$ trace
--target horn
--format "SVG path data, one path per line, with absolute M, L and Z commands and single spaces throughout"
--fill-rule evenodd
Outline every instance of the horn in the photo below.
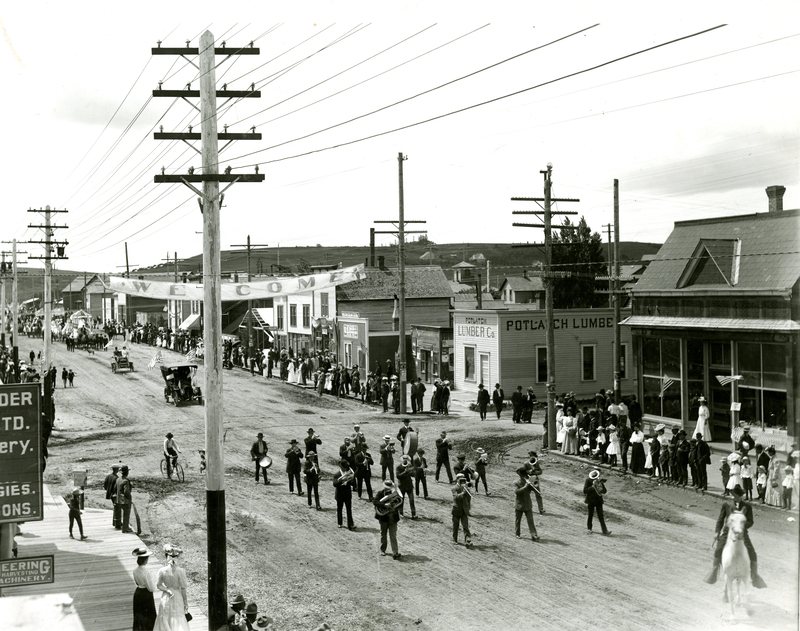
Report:
M 529 460 L 529 464 L 533 466 L 534 466 L 538 463 L 538 459 L 534 457 Z

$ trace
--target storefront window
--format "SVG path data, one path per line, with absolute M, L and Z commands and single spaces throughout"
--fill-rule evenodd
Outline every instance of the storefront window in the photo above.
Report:
M 329 297 L 327 292 L 320 292 L 320 315 L 324 317 L 329 316 L 329 304 L 328 299 Z
M 465 363 L 464 370 L 465 380 L 475 381 L 475 347 L 464 347 L 464 355 Z
M 293 304 L 289 306 L 290 314 L 290 326 L 295 327 L 297 326 L 297 306 Z
M 642 347 L 643 357 L 643 408 L 645 413 L 679 420 L 681 419 L 681 377 L 680 354 L 680 340 L 674 339 L 660 339 L 648 338 L 643 341 Z
M 303 328 L 310 328 L 310 305 L 305 304 L 302 306 Z
M 540 346 L 535 348 L 536 354 L 536 383 L 547 383 L 547 348 Z
M 740 419 L 758 424 L 764 427 L 786 429 L 786 390 L 787 376 L 785 351 L 783 345 L 739 342 L 737 346 L 739 371 L 743 378 L 739 383 L 738 393 L 741 404 Z
M 582 367 L 582 381 L 595 381 L 595 345 L 581 345 Z
M 277 327 L 280 331 L 284 329 L 284 305 L 277 305 Z
M 699 408 L 698 398 L 704 394 L 704 353 L 702 341 L 689 339 L 686 343 L 687 353 L 687 382 L 689 406 L 689 419 L 696 419 L 698 414 Z

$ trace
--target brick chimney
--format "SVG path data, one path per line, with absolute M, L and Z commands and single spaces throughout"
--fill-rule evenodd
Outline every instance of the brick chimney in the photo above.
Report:
M 774 212 L 783 212 L 783 196 L 786 190 L 784 186 L 776 186 L 770 186 L 765 189 L 768 197 L 769 203 L 768 211 L 771 213 Z
M 528 277 L 527 270 L 523 270 L 522 275 L 522 276 L 524 279 L 528 279 Z
M 379 269 L 383 270 L 386 269 L 385 266 L 385 257 L 383 256 L 378 256 L 378 265 Z

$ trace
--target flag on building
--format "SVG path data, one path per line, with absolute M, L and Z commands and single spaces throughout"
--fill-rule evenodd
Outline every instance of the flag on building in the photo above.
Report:
M 716 375 L 716 378 L 722 387 L 730 384 L 731 382 L 736 381 L 743 379 L 743 375 L 731 375 L 733 376 Z
M 664 375 L 662 385 L 661 391 L 659 397 L 663 397 L 666 391 L 674 382 L 674 380 L 666 375 Z
M 161 351 L 160 350 L 156 352 L 156 353 L 151 360 L 148 365 L 148 369 L 152 369 L 157 365 L 155 364 L 159 364 L 163 362 Z
M 191 349 L 186 355 L 186 361 L 189 362 L 196 362 L 197 360 L 196 350 L 195 349 Z

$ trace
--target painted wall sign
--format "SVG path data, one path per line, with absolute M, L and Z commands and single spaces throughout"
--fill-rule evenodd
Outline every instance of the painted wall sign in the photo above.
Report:
M 41 465 L 41 425 L 39 383 L 23 383 L 0 386 L 0 523 L 43 520 L 43 485 Z
M 10 587 L 54 583 L 54 555 L 48 555 L 42 556 L 12 559 L 0 561 L 0 587 Z

